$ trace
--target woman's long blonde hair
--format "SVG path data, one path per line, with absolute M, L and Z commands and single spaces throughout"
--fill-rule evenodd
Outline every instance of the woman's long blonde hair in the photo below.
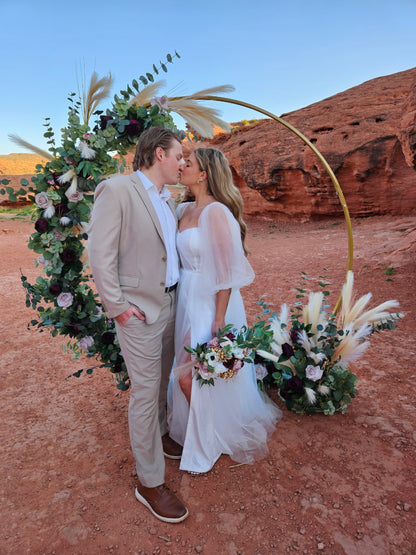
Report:
M 212 195 L 216 201 L 223 203 L 231 212 L 239 224 L 242 243 L 245 254 L 247 255 L 248 251 L 245 245 L 245 239 L 247 231 L 247 227 L 243 219 L 243 199 L 238 189 L 233 182 L 231 170 L 228 162 L 225 156 L 220 150 L 212 148 L 195 148 L 194 153 L 200 170 L 206 172 L 207 176 L 208 193 Z

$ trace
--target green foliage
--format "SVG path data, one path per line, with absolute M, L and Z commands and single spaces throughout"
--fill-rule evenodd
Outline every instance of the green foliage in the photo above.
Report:
M 14 201 L 21 197 L 27 197 L 35 204 L 30 208 L 36 227 L 28 242 L 28 247 L 38 256 L 35 263 L 43 272 L 32 284 L 22 274 L 21 279 L 26 295 L 26 306 L 37 312 L 37 317 L 32 319 L 28 326 L 43 331 L 47 329 L 53 337 L 60 336 L 67 338 L 65 349 L 78 361 L 83 353 L 87 358 L 99 361 L 88 368 L 79 370 L 72 375 L 78 377 L 85 371 L 88 375 L 96 368 L 107 368 L 114 374 L 120 390 L 129 389 L 129 379 L 119 346 L 113 321 L 106 318 L 98 297 L 91 287 L 92 276 L 84 262 L 86 232 L 84 226 L 88 222 L 92 208 L 94 190 L 103 177 L 123 170 L 125 166 L 123 156 L 130 150 L 144 130 L 153 126 L 167 127 L 179 133 L 169 113 L 161 113 L 158 107 L 129 105 L 129 101 L 137 94 L 141 86 L 153 81 L 160 69 L 167 71 L 166 65 L 181 57 L 176 53 L 166 55 L 166 62 L 160 62 L 160 67 L 153 66 L 153 73 L 149 72 L 135 80 L 117 95 L 109 109 L 104 113 L 98 110 L 93 114 L 94 122 L 85 124 L 81 117 L 81 103 L 73 92 L 68 97 L 68 125 L 61 130 L 61 142 L 57 143 L 49 117 L 45 119 L 43 134 L 49 146 L 51 160 L 36 166 L 36 173 L 29 182 L 26 178 L 21 180 L 21 187 L 17 192 L 10 187 L 7 179 L 0 180 L 3 187 L 0 192 Z M 76 193 L 71 195 L 68 190 L 74 183 L 76 178 Z M 116 152 L 122 159 L 113 157 Z
M 333 414 L 337 411 L 345 412 L 351 400 L 357 393 L 356 384 L 357 378 L 342 361 L 341 354 L 345 348 L 351 353 L 361 354 L 363 342 L 371 333 L 396 328 L 395 321 L 400 318 L 400 314 L 390 314 L 388 318 L 377 321 L 357 335 L 352 322 L 343 330 L 335 315 L 327 312 L 328 305 L 323 304 L 329 292 L 327 290 L 328 283 L 323 275 L 318 282 L 323 291 L 309 295 L 309 303 L 305 307 L 303 300 L 307 291 L 299 286 L 296 307 L 289 311 L 285 304 L 279 314 L 273 313 L 266 322 L 257 322 L 266 332 L 263 343 L 257 350 L 255 361 L 264 370 L 260 382 L 260 387 L 276 387 L 289 410 L 300 413 L 316 413 Z M 258 318 L 269 316 L 270 312 L 265 303 L 260 302 L 264 312 Z M 303 273 L 302 280 L 307 280 L 307 276 Z

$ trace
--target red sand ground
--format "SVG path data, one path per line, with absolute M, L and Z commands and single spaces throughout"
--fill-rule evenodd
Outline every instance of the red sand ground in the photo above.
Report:
M 61 339 L 25 329 L 34 312 L 26 308 L 18 271 L 34 280 L 37 274 L 25 242 L 32 231 L 30 222 L 0 215 L 1 281 L 1 379 L 2 401 L 0 409 L 1 464 L 0 554 L 120 554 L 135 553 L 278 554 L 288 552 L 342 554 L 416 554 L 415 431 L 415 336 L 413 328 L 415 301 L 415 250 L 409 238 L 415 233 L 415 218 L 372 218 L 354 222 L 356 295 L 372 291 L 374 304 L 397 297 L 406 316 L 397 329 L 371 338 L 371 346 L 354 368 L 359 378 L 359 396 L 354 400 L 347 414 L 302 416 L 283 410 L 283 417 L 269 445 L 270 456 L 252 466 L 238 466 L 224 455 L 208 475 L 196 478 L 178 470 L 178 462 L 167 460 L 166 483 L 179 493 L 190 509 L 190 517 L 179 526 L 160 523 L 134 498 L 135 475 L 127 428 L 128 393 L 118 393 L 108 374 L 102 371 L 78 379 L 66 377 L 82 366 L 63 353 Z M 337 221 L 299 224 L 249 219 L 251 260 L 258 278 L 244 293 L 249 319 L 253 321 L 260 297 L 277 309 L 283 301 L 293 302 L 301 271 L 307 271 L 313 285 L 325 266 L 330 271 L 332 307 L 336 302 L 345 273 L 347 246 L 345 224 Z M 384 274 L 387 268 L 395 268 L 392 275 Z

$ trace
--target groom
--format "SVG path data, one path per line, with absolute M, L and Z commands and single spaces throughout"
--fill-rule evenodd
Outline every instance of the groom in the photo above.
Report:
M 183 160 L 181 142 L 172 131 L 154 126 L 142 133 L 138 141 L 131 175 L 114 177 L 100 183 L 96 190 L 89 232 L 88 251 L 95 283 L 108 317 L 115 319 L 117 335 L 131 382 L 129 409 L 129 431 L 139 482 L 135 492 L 136 498 L 148 508 L 154 516 L 165 522 L 180 522 L 188 516 L 188 511 L 182 503 L 164 484 L 165 466 L 164 456 L 180 460 L 182 448 L 168 436 L 166 424 L 166 401 L 168 381 L 174 354 L 174 330 L 176 303 L 176 290 L 179 274 L 179 265 L 175 242 L 177 227 L 175 205 L 165 185 L 176 185 Z

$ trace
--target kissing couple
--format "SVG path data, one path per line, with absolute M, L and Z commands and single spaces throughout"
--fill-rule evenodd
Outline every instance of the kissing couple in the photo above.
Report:
M 246 235 L 241 194 L 233 183 L 230 165 L 220 150 L 197 147 L 184 162 L 181 140 L 171 131 L 157 126 L 142 132 L 138 141 L 131 174 L 114 176 L 100 183 L 96 190 L 89 232 L 88 251 L 95 284 L 108 318 L 115 319 L 118 339 L 131 384 L 128 414 L 130 441 L 136 464 L 138 481 L 135 496 L 157 519 L 174 524 L 182 521 L 190 514 L 185 505 L 165 484 L 165 457 L 180 460 L 180 469 L 194 474 L 207 473 L 223 453 L 239 463 L 252 463 L 268 454 L 267 442 L 281 414 L 276 405 L 258 389 L 253 365 L 247 363 L 231 380 L 215 380 L 215 386 L 201 386 L 195 378 L 191 356 L 183 347 L 206 343 L 229 323 L 238 329 L 247 323 L 240 288 L 253 282 L 254 273 L 247 259 Z M 195 200 L 177 205 L 166 188 L 179 182 L 188 188 Z

